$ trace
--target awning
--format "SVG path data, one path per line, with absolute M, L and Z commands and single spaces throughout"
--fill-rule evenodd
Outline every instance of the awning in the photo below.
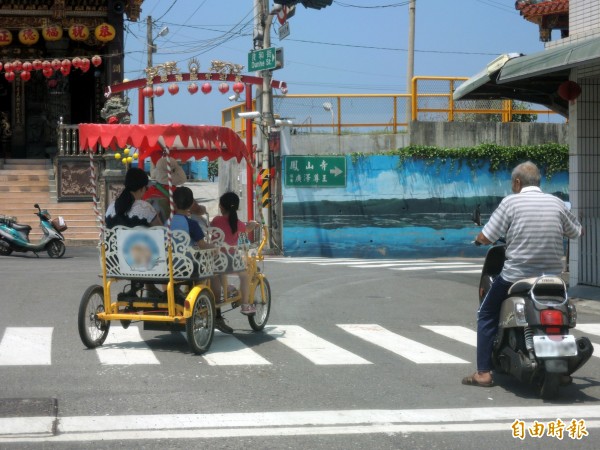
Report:
M 210 160 L 220 158 L 227 160 L 234 158 L 239 162 L 244 159 L 251 163 L 250 152 L 242 139 L 230 128 L 218 126 L 201 126 L 174 124 L 167 125 L 125 124 L 110 125 L 106 124 L 79 124 L 79 150 L 94 149 L 98 144 L 105 148 L 115 149 L 130 146 L 137 148 L 140 160 L 150 156 L 155 163 L 162 156 L 163 148 L 168 147 L 173 157 L 185 161 L 192 157 L 199 159 L 207 156 Z
M 600 38 L 594 38 L 557 47 L 513 60 L 506 64 L 502 69 L 498 78 L 498 83 L 503 83 L 565 70 L 600 59 Z
M 505 54 L 498 57 L 487 65 L 483 70 L 460 85 L 455 91 L 453 95 L 454 100 L 459 100 L 468 95 L 469 95 L 468 99 L 489 99 L 492 94 L 487 87 L 491 86 L 495 86 L 498 73 L 504 65 L 512 59 L 521 56 L 521 54 L 515 53 Z
M 455 91 L 453 96 L 454 100 L 473 100 L 505 98 L 543 105 L 567 117 L 568 113 L 568 105 L 567 101 L 559 97 L 557 92 L 560 84 L 568 79 L 572 68 L 584 65 L 600 62 L 600 37 L 583 41 L 577 42 L 554 48 L 530 55 L 505 59 L 503 64 L 492 65 L 501 59 L 497 58 L 481 72 L 465 82 Z

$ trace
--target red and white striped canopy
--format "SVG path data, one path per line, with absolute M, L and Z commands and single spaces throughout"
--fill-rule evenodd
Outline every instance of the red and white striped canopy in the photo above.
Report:
M 170 124 L 79 124 L 79 144 L 80 150 L 95 149 L 98 144 L 105 148 L 115 150 L 130 146 L 138 149 L 138 156 L 140 160 L 150 157 L 155 164 L 162 155 L 164 146 L 169 149 L 171 156 L 184 162 L 193 157 L 197 159 L 207 157 L 211 160 L 220 158 L 227 160 L 234 158 L 239 162 L 244 159 L 251 164 L 251 153 L 242 139 L 231 128 L 216 126 Z

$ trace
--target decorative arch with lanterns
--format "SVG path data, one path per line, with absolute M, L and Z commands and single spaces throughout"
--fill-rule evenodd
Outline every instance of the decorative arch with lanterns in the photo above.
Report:
M 172 95 L 178 94 L 180 90 L 179 83 L 188 82 L 187 89 L 192 96 L 199 91 L 206 95 L 211 93 L 213 89 L 213 83 L 218 82 L 217 90 L 222 94 L 228 93 L 230 88 L 238 95 L 246 90 L 246 108 L 252 108 L 252 85 L 262 86 L 263 78 L 255 76 L 241 74 L 243 66 L 227 62 L 213 60 L 209 72 L 200 72 L 198 60 L 193 59 L 188 62 L 189 73 L 181 73 L 175 62 L 169 62 L 150 68 L 145 69 L 147 76 L 133 81 L 126 81 L 108 86 L 105 92 L 105 97 L 135 89 L 139 90 L 138 103 L 138 115 L 140 123 L 144 123 L 145 106 L 144 98 L 159 97 L 165 94 L 164 84 L 168 84 L 167 91 Z M 284 81 L 271 80 L 271 88 L 280 90 L 283 94 L 287 93 L 287 85 Z
M 147 77 L 131 81 L 126 81 L 108 86 L 105 92 L 106 97 L 134 89 L 138 89 L 138 117 L 140 125 L 144 123 L 145 109 L 145 98 L 162 96 L 165 91 L 161 85 L 169 83 L 167 90 L 172 96 L 179 93 L 179 83 L 188 82 L 187 89 L 192 96 L 200 90 L 205 95 L 212 93 L 212 83 L 218 82 L 217 90 L 222 94 L 229 92 L 230 87 L 237 95 L 246 91 L 245 100 L 246 111 L 252 109 L 252 85 L 262 86 L 264 78 L 240 74 L 243 66 L 221 61 L 212 61 L 211 67 L 208 72 L 200 72 L 197 60 L 193 59 L 188 63 L 189 73 L 180 73 L 175 63 L 169 62 L 150 68 L 146 69 Z M 246 196 L 248 216 L 249 220 L 253 220 L 254 216 L 253 201 L 254 168 L 249 159 L 247 165 L 246 171 L 248 195 Z M 246 119 L 246 146 L 248 154 L 252 154 L 253 145 L 252 130 L 252 119 Z M 288 91 L 286 82 L 271 80 L 271 88 L 280 90 L 284 95 Z M 132 162 L 128 158 L 126 162 Z

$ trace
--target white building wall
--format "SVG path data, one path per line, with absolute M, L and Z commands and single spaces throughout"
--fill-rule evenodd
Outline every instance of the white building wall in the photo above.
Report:
M 594 65 L 583 68 L 573 69 L 571 79 L 579 83 L 582 89 L 582 94 L 570 107 L 570 127 L 569 131 L 570 157 L 569 179 L 570 197 L 574 213 L 578 216 L 584 226 L 585 234 L 581 239 L 571 242 L 570 265 L 570 284 L 573 286 L 577 284 L 600 286 L 600 255 L 598 251 L 598 244 L 600 237 L 600 131 L 600 65 Z
M 563 39 L 559 39 L 546 43 L 546 48 L 551 48 L 573 42 L 580 41 L 594 37 L 600 36 L 600 0 L 570 0 L 569 5 L 569 37 Z

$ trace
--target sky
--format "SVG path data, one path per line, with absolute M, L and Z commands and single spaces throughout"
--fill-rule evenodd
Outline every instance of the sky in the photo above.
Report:
M 271 45 L 284 48 L 285 68 L 273 72 L 274 79 L 286 81 L 290 94 L 338 94 L 405 93 L 407 84 L 408 38 L 408 1 L 378 0 L 334 0 L 332 5 L 320 10 L 297 6 L 295 15 L 289 19 L 290 36 L 280 41 L 278 37 L 279 22 L 275 19 L 271 34 Z M 512 52 L 531 54 L 545 49 L 539 39 L 537 26 L 523 19 L 514 8 L 514 0 L 416 0 L 414 75 L 419 76 L 473 76 L 500 54 Z M 253 0 L 145 0 L 139 22 L 126 22 L 125 41 L 125 77 L 130 80 L 143 78 L 147 59 L 146 42 L 146 16 L 151 15 L 157 51 L 153 56 L 154 64 L 175 60 L 182 72 L 188 72 L 187 63 L 194 56 L 200 63 L 200 71 L 208 71 L 212 60 L 228 61 L 246 66 L 248 53 L 253 47 Z M 234 105 L 227 99 L 232 92 L 222 95 L 214 84 L 212 93 L 190 95 L 182 82 L 179 94 L 172 96 L 167 93 L 155 100 L 155 123 L 221 124 L 221 110 Z M 137 123 L 137 92 L 130 92 L 132 123 Z M 167 25 L 169 29 L 168 35 L 158 37 L 160 30 Z

